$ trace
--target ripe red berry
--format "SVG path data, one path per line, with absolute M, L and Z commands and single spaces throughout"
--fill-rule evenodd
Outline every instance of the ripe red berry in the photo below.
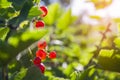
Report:
M 37 21 L 35 25 L 36 28 L 44 27 L 45 25 L 45 23 L 44 22 L 40 20 L 41 21 Z
M 53 51 L 49 53 L 49 58 L 52 59 L 56 58 L 56 53 L 57 52 Z
M 38 48 L 41 49 L 45 49 L 45 48 L 47 45 L 46 41 L 39 41 L 38 44 Z
M 45 17 L 48 13 L 48 10 L 46 6 L 41 6 L 40 9 L 43 13 L 42 15 L 41 13 L 41 17 Z
M 44 73 L 45 71 L 45 67 L 43 63 L 40 63 L 38 66 L 41 72 Z
M 47 55 L 45 51 L 40 49 L 40 51 L 39 49 L 36 53 L 36 57 L 40 57 L 42 60 L 46 59 L 46 55 Z
M 35 57 L 35 59 L 33 61 L 35 65 L 37 65 L 41 63 L 41 58 L 39 57 Z

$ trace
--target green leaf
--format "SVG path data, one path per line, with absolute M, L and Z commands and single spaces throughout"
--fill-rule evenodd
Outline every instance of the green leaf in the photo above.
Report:
M 32 65 L 30 64 L 33 64 L 31 60 L 32 60 L 34 53 L 33 51 L 33 54 L 29 54 L 31 53 L 28 51 L 24 51 L 26 52 L 22 51 L 24 52 L 18 54 L 17 56 L 17 60 L 21 63 L 21 65 L 27 68 L 30 66 Z M 32 49 L 30 50 L 34 51 Z M 27 50 L 28 50 L 28 49 L 27 48 Z
M 118 37 L 114 39 L 114 44 L 115 42 L 116 47 L 120 48 L 120 37 Z
M 120 18 L 113 18 L 112 20 L 117 23 L 119 24 L 120 22 Z
M 35 7 L 33 6 L 30 10 L 28 16 L 28 18 L 32 18 L 38 16 L 42 13 L 38 8 L 39 7 Z
M 76 80 L 77 76 L 78 73 L 76 71 L 74 72 L 70 75 L 71 79 L 72 80 Z
M 18 27 L 21 22 L 27 19 L 27 18 L 29 11 L 33 5 L 32 0 L 28 0 L 30 1 L 26 1 L 23 6 L 21 10 L 19 15 L 18 16 L 13 18 L 10 20 L 9 19 L 9 24 L 10 24 L 14 27 L 16 27 L 14 28 Z
M 101 20 L 101 17 L 100 16 L 92 15 L 88 17 L 92 18 L 91 19 Z
M 69 64 L 65 70 L 64 69 L 64 74 L 68 76 L 69 76 L 72 71 L 73 73 L 73 65 L 71 63 L 70 66 Z
M 63 30 L 67 28 L 71 23 L 71 18 L 72 20 L 71 13 L 71 9 L 70 9 L 62 15 L 58 20 L 57 25 L 58 28 Z
M 1 8 L 0 11 L 0 18 L 5 19 L 3 18 L 8 18 L 7 13 L 8 15 L 8 11 L 7 8 Z
M 17 21 L 18 24 L 23 21 L 26 20 L 29 13 L 29 11 L 33 5 L 32 0 L 28 0 L 30 1 L 26 1 L 24 5 L 23 6 L 23 7 L 20 12 L 20 14 Z
M 41 73 L 39 68 L 35 66 L 30 66 L 32 67 L 28 68 L 26 76 L 21 80 L 47 80 L 42 73 Z
M 11 6 L 11 2 L 9 2 L 6 0 L 0 0 L 0 8 L 6 8 Z
M 35 3 L 39 4 L 41 0 L 34 0 Z
M 46 79 L 42 73 L 41 73 L 39 68 L 35 66 L 31 66 L 28 68 L 21 68 L 20 72 L 16 73 L 13 77 L 12 76 L 10 80 L 46 80 Z
M 27 31 L 21 33 L 21 32 L 14 35 L 9 38 L 8 43 L 16 48 L 18 48 L 18 50 L 20 49 L 21 52 L 23 49 L 27 48 L 28 45 L 30 45 L 32 43 L 40 39 L 41 38 L 47 33 L 47 30 L 44 29 L 41 29 L 41 30 L 33 30 L 33 31 L 27 30 Z M 17 52 L 18 52 L 18 51 Z
M 7 7 L 9 8 L 1 8 L 0 11 L 0 15 L 1 21 L 3 18 L 3 20 L 7 18 L 7 19 L 11 18 L 15 16 L 15 10 L 11 7 Z M 5 25 L 5 22 L 4 23 Z M 1 24 L 1 23 L 0 22 L 0 24 Z
M 32 31 L 28 30 L 16 33 L 13 33 L 15 34 L 8 39 L 8 44 L 2 41 L 0 43 L 0 56 L 1 54 L 0 59 L 0 63 L 1 65 L 5 65 L 5 64 L 9 63 L 9 61 L 15 57 L 16 57 L 16 55 L 22 51 L 27 48 L 32 44 L 43 37 L 47 32 L 47 30 L 43 30 L 45 29 L 41 30 L 34 30 Z
M 3 28 L 0 28 L 0 39 L 4 40 L 6 36 L 9 31 L 9 28 L 7 27 Z
M 13 47 L 9 45 L 5 42 L 1 40 L 0 41 L 0 66 L 2 66 L 6 65 L 7 62 L 9 62 L 10 56 L 11 58 L 13 53 L 14 55 L 14 51 L 12 51 L 14 48 Z M 12 54 L 9 53 L 13 52 Z M 11 49 L 11 52 L 10 51 Z
M 92 75 L 96 75 L 95 72 L 94 66 L 90 66 L 89 68 L 81 72 L 73 72 L 71 75 L 71 80 L 93 80 L 95 76 Z
M 58 18 L 59 12 L 60 11 L 62 11 L 60 9 L 60 5 L 57 3 L 53 3 L 55 4 L 52 4 L 48 6 L 48 13 L 43 19 L 47 25 L 51 25 L 55 23 L 56 19 Z
M 9 0 L 7 1 L 14 3 L 12 4 L 19 5 L 19 6 L 23 4 L 24 4 L 25 1 L 28 1 L 26 0 Z
M 27 69 L 22 68 L 19 73 L 18 73 L 14 76 L 14 80 L 21 80 L 25 77 L 27 73 Z
M 100 66 L 99 67 L 106 70 L 115 71 L 120 72 L 120 67 L 119 69 L 120 65 L 120 53 L 119 55 L 120 51 L 118 50 L 112 50 L 114 49 L 110 50 L 102 49 L 99 53 L 98 59 L 98 63 Z
M 91 69 L 92 68 L 89 68 L 87 69 L 81 73 L 78 74 L 79 76 L 77 76 L 77 80 L 93 80 L 91 79 L 90 78 L 88 75 Z M 82 75 L 80 75 L 80 74 L 81 74 Z

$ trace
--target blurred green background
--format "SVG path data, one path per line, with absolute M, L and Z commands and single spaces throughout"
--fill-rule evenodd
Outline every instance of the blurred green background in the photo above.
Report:
M 40 0 L 20 0 L 22 1 L 14 0 L 0 0 L 0 80 L 120 80 L 120 26 L 119 24 L 120 20 L 119 15 L 110 13 L 110 9 L 113 9 L 112 5 L 118 9 L 116 3 L 120 3 L 120 0 Z M 32 64 L 32 60 L 34 59 L 37 48 L 37 42 L 40 40 L 46 40 L 48 45 L 46 50 L 49 52 L 55 50 L 57 53 L 57 58 L 53 60 L 47 59 L 42 62 L 46 65 L 46 70 L 44 74 L 41 74 L 38 68 Z M 32 23 L 33 18 L 38 19 L 41 13 L 42 12 L 38 10 L 36 5 L 46 5 L 48 8 L 48 14 L 45 18 L 41 18 L 45 23 L 45 28 L 37 30 L 34 27 L 34 23 Z M 8 79 L 3 77 L 7 75 Z M 118 10 L 113 10 L 114 13 Z M 116 17 L 113 16 L 116 15 Z

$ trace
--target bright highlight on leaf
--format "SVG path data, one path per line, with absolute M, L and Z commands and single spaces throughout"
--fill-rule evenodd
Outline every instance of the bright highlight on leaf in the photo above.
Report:
M 114 39 L 114 44 L 115 42 L 116 47 L 120 48 L 120 37 L 118 37 Z
M 5 27 L 7 28 L 0 28 L 0 39 L 4 40 L 5 39 L 8 32 L 9 32 L 9 28 Z

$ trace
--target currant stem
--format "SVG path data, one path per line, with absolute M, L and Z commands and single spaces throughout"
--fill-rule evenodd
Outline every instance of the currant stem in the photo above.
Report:
M 31 48 L 29 46 L 28 50 L 31 57 L 33 60 L 33 54 Z
M 7 66 L 3 66 L 2 69 L 2 80 L 8 80 L 8 70 Z
M 85 69 L 87 69 L 89 66 L 94 64 L 93 59 L 97 57 L 99 53 L 99 52 L 101 49 L 101 45 L 103 41 L 106 37 L 106 33 L 110 31 L 110 29 L 111 23 L 109 22 L 107 26 L 107 28 L 102 34 L 101 32 L 102 36 L 102 37 L 98 46 L 97 47 L 96 45 L 97 49 L 94 53 L 94 54 L 91 59 L 90 59 L 88 63 L 84 68 Z

